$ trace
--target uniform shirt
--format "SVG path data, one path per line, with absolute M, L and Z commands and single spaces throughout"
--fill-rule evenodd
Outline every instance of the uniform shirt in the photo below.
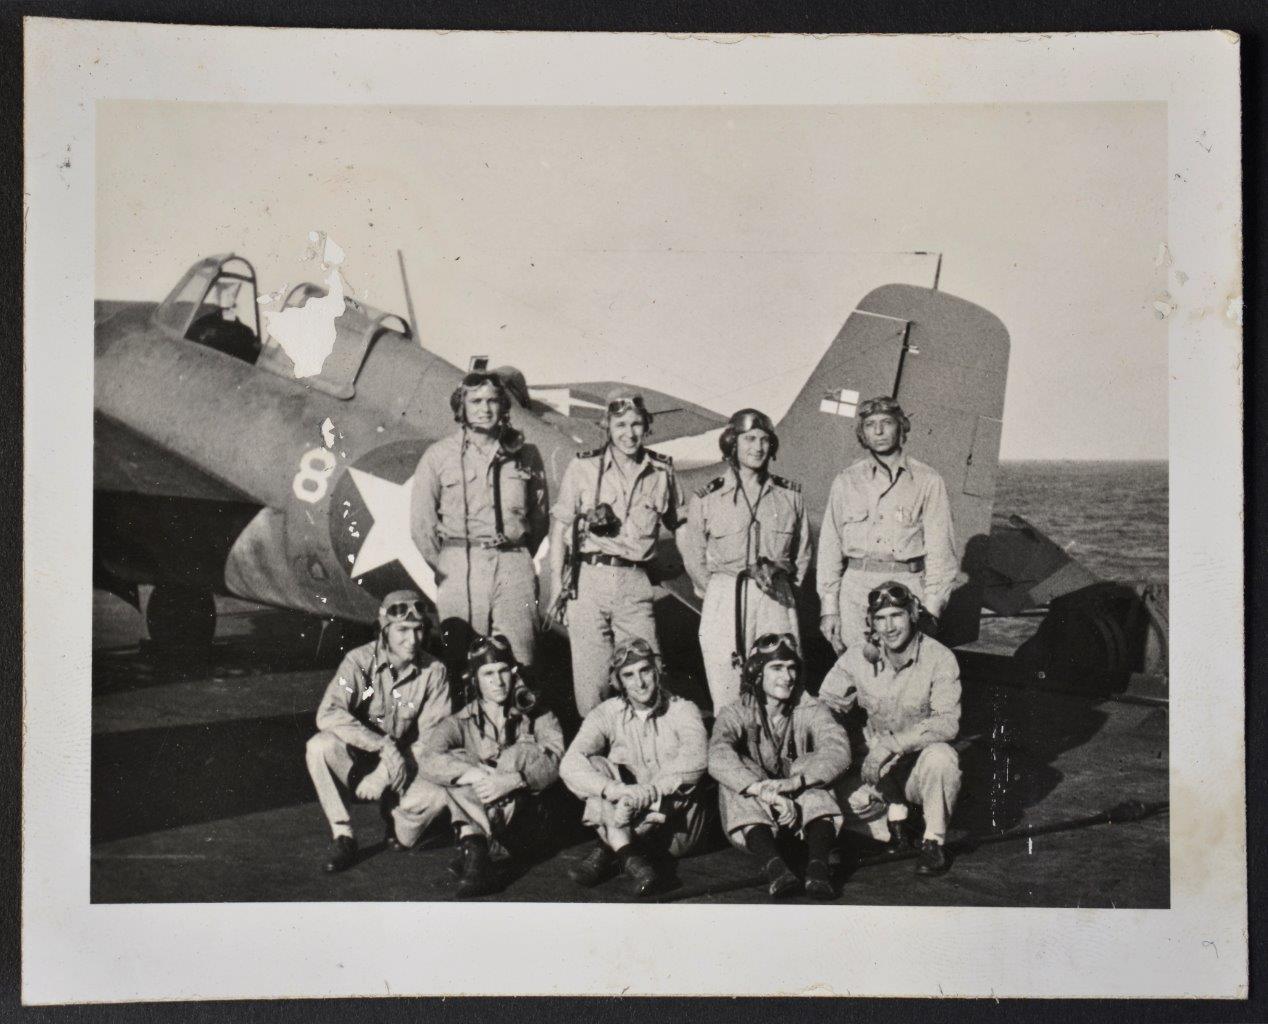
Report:
M 590 764 L 589 756 L 602 755 L 615 765 L 626 767 L 639 784 L 654 784 L 662 797 L 699 782 L 707 767 L 707 736 L 699 710 L 692 702 L 670 695 L 662 709 L 645 716 L 637 713 L 624 697 L 618 696 L 606 700 L 588 714 L 561 762 L 560 776 L 571 791 L 580 798 L 602 795 L 604 785 L 612 780 Z
M 891 475 L 887 466 L 870 453 L 841 472 L 833 482 L 820 531 L 817 565 L 817 585 L 824 610 L 835 608 L 846 558 L 904 561 L 925 558 L 924 591 L 932 613 L 941 614 L 958 569 L 949 499 L 943 480 L 935 470 L 902 452 Z
M 561 481 L 559 495 L 551 510 L 552 518 L 570 530 L 576 515 L 586 513 L 601 503 L 608 503 L 622 522 L 616 537 L 597 537 L 583 531 L 580 546 L 581 553 L 604 553 L 636 562 L 649 562 L 654 555 L 661 525 L 672 531 L 680 525 L 679 512 L 683 505 L 683 497 L 669 457 L 644 449 L 641 460 L 633 468 L 628 481 L 614 463 L 610 447 L 581 453 L 568 464 Z M 603 479 L 599 485 L 600 463 Z
M 935 742 L 951 742 L 959 732 L 961 687 L 958 663 L 953 653 L 936 640 L 916 632 L 910 645 L 903 653 L 896 669 L 885 654 L 875 665 L 864 658 L 861 644 L 847 650 L 828 673 L 820 688 L 820 694 L 837 698 L 847 711 L 856 704 L 868 712 L 864 735 L 870 747 L 878 737 L 882 745 L 899 753 L 917 751 Z
M 326 690 L 316 714 L 317 729 L 333 733 L 350 746 L 369 751 L 379 751 L 384 735 L 399 742 L 412 743 L 445 718 L 451 712 L 447 673 L 443 663 L 422 652 L 416 662 L 393 671 L 384 648 L 375 641 L 348 651 Z
M 767 475 L 756 497 L 746 497 L 733 470 L 716 478 L 695 492 L 689 502 L 681 543 L 686 567 L 697 589 L 703 593 L 712 574 L 719 573 L 735 576 L 764 556 L 786 570 L 795 586 L 805 581 L 811 560 L 811 541 L 800 486 L 777 476 Z
M 828 786 L 845 773 L 850 764 L 849 740 L 828 707 L 804 692 L 790 714 L 780 749 L 775 748 L 762 726 L 758 706 L 747 696 L 724 707 L 715 721 L 708 754 L 709 774 L 721 784 L 741 794 L 748 786 L 766 779 L 781 779 L 804 775 L 807 786 Z
M 497 540 L 493 499 L 493 477 L 495 461 L 499 455 L 505 460 L 500 444 L 470 431 L 460 431 L 431 445 L 420 460 L 415 473 L 411 502 L 411 537 L 433 570 L 438 567 L 440 544 L 446 540 L 468 540 L 474 543 L 491 543 Z M 497 463 L 505 540 L 526 545 L 535 552 L 547 529 L 546 480 L 539 450 L 527 443 L 515 457 Z
M 447 718 L 420 740 L 419 771 L 425 778 L 442 785 L 452 785 L 475 763 L 494 766 L 500 754 L 514 744 L 535 746 L 541 755 L 526 761 L 522 771 L 530 790 L 540 793 L 559 778 L 559 762 L 565 748 L 563 732 L 555 712 L 547 710 L 535 715 L 527 715 L 514 709 L 507 713 L 499 728 L 479 713 L 478 702 L 472 701 L 454 715 Z

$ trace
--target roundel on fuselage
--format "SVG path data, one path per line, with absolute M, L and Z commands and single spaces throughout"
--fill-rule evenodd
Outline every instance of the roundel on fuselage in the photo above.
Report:
M 431 442 L 421 439 L 389 442 L 362 455 L 341 474 L 332 491 L 328 515 L 331 546 L 342 568 L 353 581 L 379 599 L 395 589 L 417 589 L 434 601 L 435 593 L 434 576 L 410 537 L 409 512 L 413 474 L 422 455 Z

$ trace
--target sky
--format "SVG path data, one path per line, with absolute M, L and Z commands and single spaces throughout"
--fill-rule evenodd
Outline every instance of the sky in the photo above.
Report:
M 1167 288 L 1159 251 L 1167 236 L 1166 107 L 1160 103 L 802 107 L 308 107 L 111 101 L 99 104 L 97 124 L 96 295 L 112 299 L 161 299 L 194 259 L 232 250 L 252 260 L 265 293 L 324 276 L 307 240 L 312 231 L 326 232 L 346 253 L 342 271 L 351 294 L 386 311 L 406 312 L 396 252 L 404 254 L 424 345 L 461 367 L 476 353 L 521 367 L 532 385 L 615 378 L 644 384 L 723 412 L 754 404 L 779 419 L 854 306 L 874 287 L 893 282 L 931 285 L 935 260 L 912 252 L 943 252 L 940 288 L 992 310 L 1009 329 L 1012 345 L 1001 454 L 1004 459 L 1166 459 L 1167 331 L 1153 304 Z

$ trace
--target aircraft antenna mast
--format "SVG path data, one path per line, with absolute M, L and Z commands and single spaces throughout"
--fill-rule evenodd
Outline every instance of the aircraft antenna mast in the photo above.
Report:
M 935 254 L 936 256 L 936 261 L 932 289 L 936 291 L 939 285 L 940 275 L 943 257 L 943 254 L 940 252 Z
M 402 251 L 398 248 L 397 252 L 403 287 L 405 297 L 410 328 L 416 342 L 421 346 L 422 344 L 415 312 L 406 272 Z

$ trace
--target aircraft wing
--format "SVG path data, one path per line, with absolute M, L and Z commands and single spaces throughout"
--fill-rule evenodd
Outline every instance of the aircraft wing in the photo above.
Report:
M 604 399 L 609 390 L 624 385 L 614 381 L 534 385 L 529 388 L 532 411 L 581 443 L 602 443 L 604 436 L 600 423 L 605 410 Z M 713 411 L 664 393 L 636 385 L 654 418 L 652 443 L 658 446 L 669 440 L 702 434 L 725 426 L 727 418 Z
M 212 501 L 251 501 L 250 495 L 214 477 L 170 451 L 154 440 L 99 413 L 94 417 L 94 490 L 167 497 L 191 498 Z

